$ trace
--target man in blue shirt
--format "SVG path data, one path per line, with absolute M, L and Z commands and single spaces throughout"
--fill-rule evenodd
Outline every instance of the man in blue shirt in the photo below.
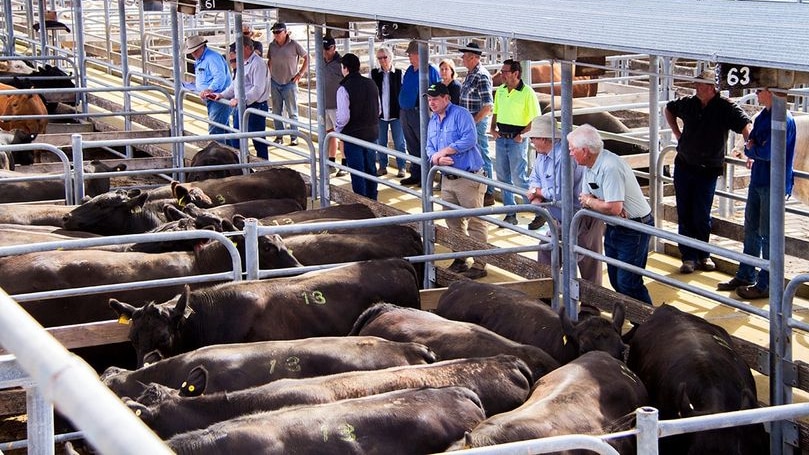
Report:
M 419 158 L 418 164 L 411 162 L 410 171 L 411 175 L 399 182 L 403 185 L 421 186 L 421 145 L 419 99 L 419 64 L 418 41 L 410 41 L 406 51 L 411 64 L 404 73 L 398 99 L 400 110 L 400 117 L 405 137 L 407 152 L 411 155 Z M 438 69 L 431 63 L 428 67 L 428 84 L 434 84 L 440 82 L 441 78 Z
M 771 147 L 771 113 L 773 96 L 782 96 L 765 88 L 757 92 L 758 103 L 765 107 L 755 119 L 752 130 L 745 145 L 744 152 L 748 159 L 747 164 L 751 171 L 747 202 L 745 209 L 743 253 L 769 260 L 770 175 Z M 741 263 L 735 276 L 731 280 L 717 284 L 717 289 L 723 291 L 734 290 L 740 297 L 748 299 L 768 298 L 769 272 L 763 269 L 757 273 L 752 265 Z M 787 112 L 786 124 L 785 193 L 787 197 L 791 196 L 793 185 L 793 161 L 796 142 L 796 124 L 791 114 Z
M 193 89 L 200 93 L 200 97 L 206 105 L 209 119 L 213 122 L 228 126 L 231 107 L 224 103 L 215 102 L 212 98 L 211 93 L 220 93 L 230 86 L 231 80 L 227 62 L 223 56 L 207 47 L 207 39 L 197 34 L 186 39 L 183 48 L 183 55 L 190 54 L 195 60 L 195 84 Z M 211 122 L 208 128 L 209 134 L 223 134 L 227 131 Z M 221 143 L 226 144 L 223 139 Z
M 437 83 L 430 86 L 427 91 L 429 107 L 433 113 L 429 121 L 426 153 L 432 165 L 447 166 L 475 174 L 483 175 L 483 160 L 477 144 L 477 132 L 473 117 L 469 111 L 450 102 L 448 87 L 441 83 Z M 483 208 L 483 200 L 486 188 L 485 184 L 454 175 L 443 175 L 441 186 L 441 199 L 466 208 Z M 476 216 L 468 218 L 450 218 L 445 221 L 450 229 L 458 231 L 472 239 L 487 244 L 487 228 L 485 222 Z M 467 267 L 466 259 L 455 259 L 448 269 L 455 273 L 460 273 L 470 279 L 478 279 L 487 275 L 485 262 L 479 257 L 475 257 L 471 268 Z

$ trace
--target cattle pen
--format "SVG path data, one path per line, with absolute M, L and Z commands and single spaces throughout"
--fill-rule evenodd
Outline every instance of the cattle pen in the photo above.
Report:
M 373 48 L 382 40 L 401 52 L 408 40 L 418 39 L 420 60 L 456 55 L 459 47 L 473 40 L 482 44 L 491 65 L 511 56 L 524 62 L 547 61 L 561 68 L 561 80 L 531 85 L 557 91 L 560 97 L 542 96 L 561 119 L 562 131 L 572 130 L 575 116 L 615 110 L 628 120 L 643 113 L 644 127 L 602 133 L 606 139 L 643 147 L 647 152 L 625 158 L 636 168 L 645 168 L 656 227 L 631 228 L 651 232 L 655 248 L 645 272 L 656 303 L 674 301 L 716 323 L 728 322 L 741 356 L 758 375 L 761 409 L 656 423 L 653 409 L 640 409 L 636 428 L 621 436 L 636 436 L 639 453 L 657 453 L 657 438 L 702 429 L 770 421 L 770 453 L 788 453 L 809 448 L 809 427 L 799 418 L 809 416 L 804 397 L 809 388 L 806 349 L 806 263 L 809 253 L 803 221 L 805 206 L 780 200 L 772 204 L 770 260 L 753 262 L 770 270 L 771 298 L 767 304 L 745 302 L 714 291 L 711 281 L 732 272 L 738 262 L 752 259 L 739 253 L 742 233 L 734 203 L 744 199 L 745 177 L 742 161 L 731 159 L 721 184 L 711 243 L 690 242 L 713 253 L 721 272 L 687 280 L 676 275 L 669 259 L 677 255 L 675 243 L 689 241 L 676 233 L 676 216 L 663 168 L 672 162 L 671 133 L 660 125 L 664 102 L 687 91 L 705 65 L 724 64 L 725 87 L 742 96 L 763 85 L 789 92 L 791 104 L 775 104 L 773 132 L 777 142 L 786 107 L 806 124 L 808 69 L 802 50 L 809 48 L 809 36 L 801 31 L 809 15 L 803 2 L 700 1 L 644 2 L 630 6 L 614 1 L 564 3 L 518 0 L 501 12 L 482 2 L 458 2 L 440 6 L 447 10 L 438 17 L 433 2 L 358 1 L 325 7 L 316 1 L 256 2 L 243 11 L 241 2 L 217 10 L 215 1 L 192 4 L 165 2 L 159 12 L 144 11 L 144 3 L 75 1 L 49 4 L 74 31 L 68 32 L 45 21 L 45 3 L 5 1 L 4 59 L 51 62 L 63 59 L 78 89 L 37 89 L 47 97 L 62 102 L 59 113 L 49 114 L 54 124 L 69 118 L 79 121 L 41 135 L 34 145 L 12 145 L 0 150 L 42 150 L 56 157 L 28 172 L 61 172 L 47 179 L 64 182 L 64 204 L 78 204 L 85 192 L 84 179 L 108 178 L 126 187 L 146 176 L 151 185 L 186 178 L 188 158 L 208 140 L 205 111 L 180 82 L 186 61 L 177 55 L 183 35 L 203 32 L 218 49 L 242 36 L 232 32 L 248 22 L 267 33 L 276 20 L 294 25 L 313 54 L 310 78 L 302 85 L 310 99 L 301 102 L 300 131 L 267 130 L 268 139 L 297 133 L 302 147 L 274 146 L 270 163 L 251 157 L 247 139 L 262 135 L 232 129 L 229 138 L 240 139 L 240 164 L 217 168 L 291 167 L 306 175 L 311 206 L 363 202 L 380 217 L 369 221 L 272 228 L 247 223 L 244 232 L 248 244 L 257 245 L 257 236 L 402 223 L 416 227 L 424 238 L 424 255 L 409 259 L 425 263 L 424 288 L 441 288 L 460 278 L 446 268 L 445 261 L 464 256 L 484 255 L 494 270 L 490 282 L 506 281 L 565 308 L 574 316 L 580 302 L 590 303 L 609 313 L 615 300 L 625 304 L 629 321 L 642 324 L 652 312 L 651 307 L 579 279 L 569 268 L 538 266 L 535 252 L 553 247 L 558 239 L 505 225 L 497 216 L 508 212 L 501 206 L 447 213 L 434 210 L 444 204 L 427 183 L 420 189 L 405 188 L 390 179 L 371 176 L 385 186 L 378 204 L 352 194 L 345 179 L 330 177 L 330 167 L 357 172 L 327 160 L 320 85 L 323 34 L 337 38 L 344 50 L 363 55 L 364 67 L 372 66 Z M 128 438 L 103 438 L 117 433 L 118 418 L 146 429 L 109 400 L 110 418 L 86 418 L 107 411 L 80 407 L 78 391 L 49 381 L 63 373 L 44 363 L 33 367 L 37 350 L 25 350 L 3 329 L 0 339 L 6 352 L 0 368 L 3 387 L 25 386 L 29 418 L 27 440 L 10 447 L 27 447 L 30 453 L 53 453 L 52 403 L 69 416 L 83 433 L 58 439 L 85 438 L 104 453 L 150 453 L 164 450 L 147 435 L 126 432 Z M 584 448 L 601 453 L 617 453 L 599 437 L 573 435 L 468 451 L 472 453 L 506 453 Z M 126 331 L 112 320 L 74 328 L 60 327 L 48 329 L 67 348 L 127 340 Z M 489 244 L 472 243 L 446 228 L 440 219 L 461 216 L 483 216 L 494 225 Z M 572 99 L 573 76 L 588 68 L 611 93 L 582 100 Z M 260 268 L 254 250 L 248 250 L 244 271 L 235 257 L 230 275 L 235 280 L 269 277 L 279 273 Z M 127 170 L 93 175 L 82 172 L 85 156 L 97 154 L 110 164 L 127 163 Z M 755 17 L 770 33 L 754 36 L 726 16 Z M 0 247 L 0 256 L 64 247 L 64 242 L 52 245 Z M 583 214 L 575 215 L 569 207 L 563 207 L 563 232 L 573 232 Z M 556 261 L 571 263 L 576 254 L 591 254 L 570 243 Z M 422 290 L 422 308 L 433 308 L 442 289 Z M 738 69 L 754 70 L 759 80 L 739 89 Z M 70 240 L 80 246 L 132 242 L 129 237 L 112 240 Z M 87 372 L 60 357 L 67 366 L 63 376 L 87 377 Z M 542 207 L 519 206 L 523 215 L 550 217 Z M 142 282 L 89 290 L 95 292 L 157 285 Z M 437 170 L 452 174 L 454 170 L 423 167 L 423 182 L 431 182 Z M 23 175 L 7 179 L 6 184 L 43 178 Z M 13 326 L 12 312 L 3 311 L 0 321 Z M 390 155 L 413 162 L 413 158 L 388 149 Z M 273 120 L 293 121 L 273 114 L 257 113 Z M 208 278 L 182 277 L 171 280 L 193 282 Z M 19 295 L 20 303 L 45 296 Z M 660 18 L 666 19 L 669 32 L 661 31 Z M 499 190 L 519 188 L 494 182 Z M 25 338 L 39 330 L 25 326 Z M 65 100 L 76 106 L 65 111 Z

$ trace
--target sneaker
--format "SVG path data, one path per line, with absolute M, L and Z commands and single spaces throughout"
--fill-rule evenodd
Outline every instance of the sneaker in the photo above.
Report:
M 399 169 L 396 176 L 398 178 L 404 178 L 405 176 L 405 170 L 403 169 Z
M 483 206 L 491 206 L 495 204 L 495 201 L 493 193 L 485 193 L 484 198 Z
M 738 296 L 745 299 L 750 300 L 765 298 L 769 297 L 768 289 L 762 289 L 754 285 L 739 287 L 735 291 Z
M 487 276 L 487 272 L 485 269 L 477 268 L 471 268 L 467 271 L 462 273 L 463 276 L 469 279 L 474 280 L 485 277 Z
M 347 172 L 341 169 L 339 169 L 335 175 L 335 177 L 342 177 L 348 174 Z
M 546 220 L 542 217 L 536 216 L 533 221 L 529 223 L 528 228 L 530 230 L 536 230 L 543 226 L 545 224 Z
M 387 174 L 388 173 L 386 168 L 383 167 L 383 168 L 378 169 L 376 175 L 379 176 L 383 176 Z
M 509 223 L 513 225 L 517 225 L 518 221 L 516 215 L 512 214 L 509 214 L 504 217 L 503 221 L 507 223 Z
M 275 138 L 273 142 L 277 144 L 282 144 L 283 142 L 283 138 L 279 136 Z
M 682 264 L 679 270 L 681 274 L 688 274 L 693 273 L 696 267 L 696 261 L 688 260 L 682 262 Z
M 452 263 L 448 268 L 449 271 L 459 274 L 465 272 L 470 269 L 469 268 L 465 260 L 459 259 L 454 259 Z
M 755 283 L 733 277 L 731 280 L 723 282 L 717 283 L 717 290 L 722 291 L 733 291 L 741 287 L 751 286 Z
M 712 271 L 716 270 L 716 266 L 715 264 L 709 256 L 708 258 L 704 258 L 699 260 L 696 265 L 696 268 L 703 271 Z
M 289 146 L 296 147 L 294 146 L 298 146 L 298 143 L 296 139 L 292 139 L 289 144 Z
M 407 186 L 410 185 L 419 185 L 420 187 L 420 179 L 417 177 L 411 175 L 410 177 L 401 180 L 399 184 Z

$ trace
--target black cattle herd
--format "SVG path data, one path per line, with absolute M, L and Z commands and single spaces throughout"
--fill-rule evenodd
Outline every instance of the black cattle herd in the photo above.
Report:
M 465 280 L 454 282 L 442 295 L 434 312 L 422 310 L 419 291 L 424 270 L 401 258 L 423 254 L 420 233 L 407 225 L 284 236 L 262 236 L 259 243 L 261 269 L 350 262 L 340 267 L 288 277 L 226 283 L 181 285 L 28 301 L 22 305 L 46 327 L 117 319 L 129 327 L 130 344 L 76 350 L 101 373 L 101 379 L 174 451 L 185 454 L 264 453 L 350 453 L 411 454 L 440 452 L 564 434 L 603 434 L 633 428 L 636 408 L 657 406 L 662 420 L 758 407 L 752 374 L 724 329 L 664 304 L 648 320 L 624 334 L 624 307 L 617 303 L 609 320 L 585 303 L 576 322 L 536 298 L 504 287 Z M 200 229 L 226 232 L 242 252 L 244 217 L 258 218 L 262 226 L 374 217 L 374 211 L 359 203 L 305 211 L 307 190 L 302 176 L 286 168 L 271 168 L 255 173 L 169 185 L 155 189 L 103 191 L 78 206 L 34 205 L 0 206 L 0 246 L 108 235 Z M 84 249 L 65 249 L 0 257 L 0 287 L 14 294 L 228 271 L 232 263 L 223 244 L 201 240 L 130 244 Z M 662 438 L 659 443 L 663 454 L 762 454 L 769 450 L 763 425 Z M 622 454 L 636 453 L 633 436 L 608 440 Z

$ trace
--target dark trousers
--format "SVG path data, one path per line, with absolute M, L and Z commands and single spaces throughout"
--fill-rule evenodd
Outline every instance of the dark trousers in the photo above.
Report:
M 400 118 L 405 138 L 407 152 L 411 155 L 420 159 L 416 162 L 411 162 L 410 172 L 412 177 L 416 178 L 421 182 L 421 151 L 420 128 L 420 117 L 418 108 L 411 109 L 400 109 Z
M 605 230 L 604 245 L 604 255 L 641 268 L 646 268 L 650 235 L 638 231 L 613 225 L 607 225 Z M 608 264 L 607 267 L 610 284 L 616 291 L 645 303 L 652 305 L 652 301 L 648 291 L 643 282 L 642 276 L 632 272 Z M 648 225 L 654 225 L 652 220 Z
M 703 172 L 681 165 L 676 165 L 673 178 L 674 182 L 678 219 L 678 233 L 699 240 L 708 242 L 711 230 L 711 210 L 717 182 L 717 175 L 712 172 Z M 697 261 L 710 257 L 707 252 L 684 245 L 678 245 L 683 260 Z
M 249 132 L 266 130 L 266 117 L 255 115 L 248 115 L 247 130 Z M 257 156 L 264 159 L 268 159 L 268 145 L 257 138 L 253 138 L 252 142 L 256 151 Z M 247 107 L 261 110 L 267 112 L 268 110 L 268 102 L 259 102 L 248 105 Z M 239 119 L 238 109 L 234 109 L 233 118 L 233 124 L 235 129 L 240 128 L 240 117 Z M 235 148 L 239 148 L 239 140 L 232 139 L 227 141 L 229 145 Z
M 343 152 L 346 158 L 346 163 L 350 168 L 375 176 L 377 171 L 376 162 L 376 151 L 348 142 L 344 142 L 344 148 Z M 374 181 L 352 173 L 351 176 L 352 189 L 355 193 L 370 198 L 368 199 L 377 200 L 378 191 L 377 188 L 378 184 Z

